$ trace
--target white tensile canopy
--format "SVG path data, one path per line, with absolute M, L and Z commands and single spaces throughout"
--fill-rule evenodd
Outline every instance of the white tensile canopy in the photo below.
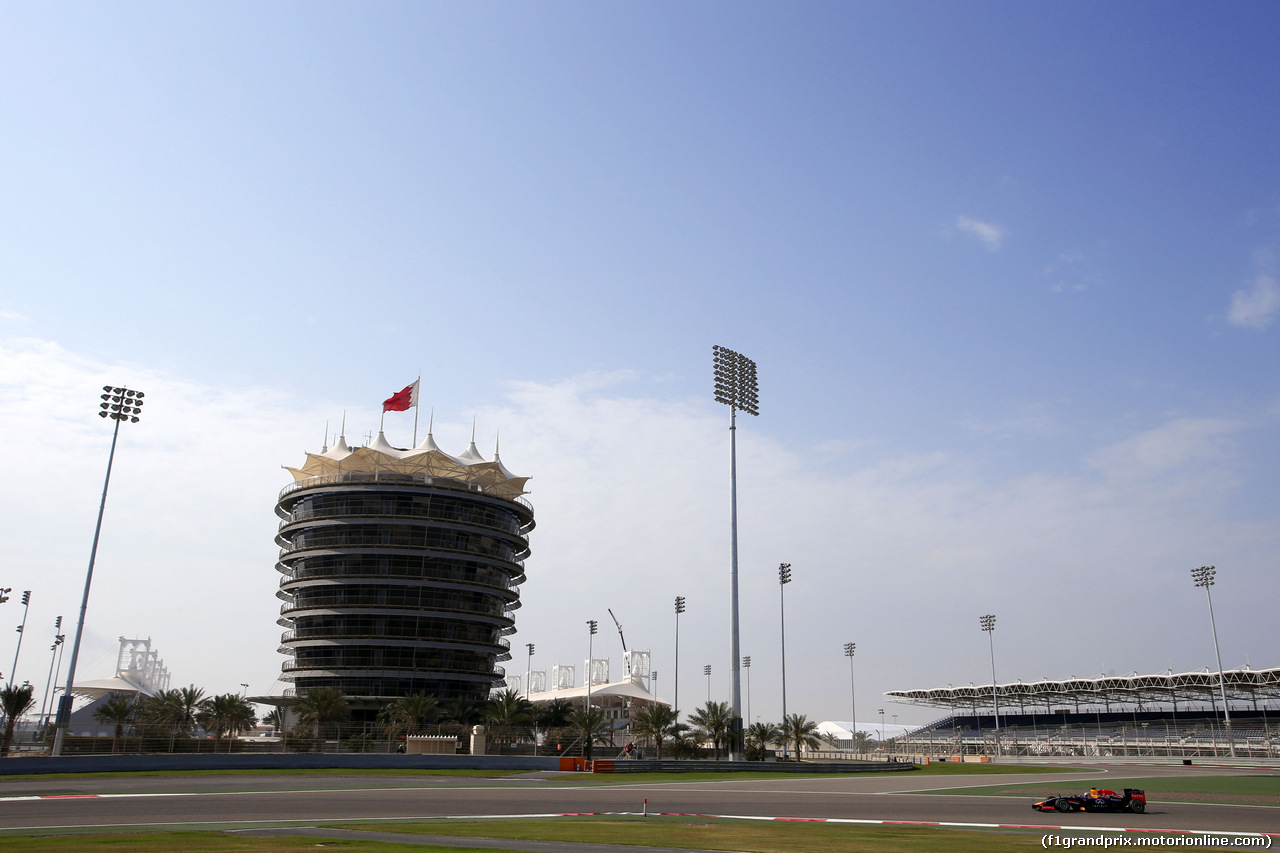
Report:
M 515 476 L 504 467 L 496 451 L 493 461 L 483 459 L 473 440 L 462 456 L 453 456 L 440 450 L 430 432 L 418 446 L 410 449 L 392 447 L 381 430 L 369 446 L 352 449 L 345 443 L 345 437 L 339 437 L 334 446 L 318 454 L 308 452 L 306 461 L 301 468 L 285 467 L 298 482 L 314 478 L 353 473 L 365 473 L 376 477 L 382 473 L 407 475 L 458 481 L 503 498 L 514 499 L 526 493 L 525 485 L 530 478 Z

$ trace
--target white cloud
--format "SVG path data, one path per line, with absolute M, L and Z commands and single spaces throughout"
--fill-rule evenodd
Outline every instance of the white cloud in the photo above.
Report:
M 976 220 L 962 215 L 957 218 L 955 226 L 958 230 L 977 240 L 989 251 L 999 251 L 1007 234 L 1006 229 L 996 224 Z
M 1271 324 L 1280 308 L 1280 287 L 1273 276 L 1259 273 L 1250 286 L 1234 293 L 1228 313 L 1228 319 L 1233 324 L 1248 329 L 1263 329 Z
M 1104 282 L 1097 274 L 1093 272 L 1087 258 L 1080 252 L 1068 252 L 1059 254 L 1056 260 L 1046 265 L 1041 276 L 1049 282 L 1049 290 L 1054 293 L 1071 292 L 1080 292 L 1100 285 Z
M 1065 648 L 1087 635 L 1100 647 L 1125 648 L 1124 670 L 1199 667 L 1205 645 L 1176 627 L 1199 606 L 1183 577 L 1188 567 L 1208 562 L 1235 567 L 1242 588 L 1266 582 L 1263 569 L 1280 559 L 1280 524 L 1263 507 L 1251 522 L 1233 520 L 1222 510 L 1244 469 L 1232 447 L 1239 422 L 1182 417 L 1119 440 L 1074 466 L 1048 454 L 1036 468 L 998 477 L 986 472 L 980 456 L 959 451 L 905 452 L 888 442 L 834 435 L 859 446 L 859 464 L 781 445 L 756 421 L 738 424 L 738 462 L 742 654 L 753 655 L 753 714 L 777 719 L 778 562 L 794 564 L 786 601 L 789 705 L 815 719 L 845 718 L 849 693 L 840 673 L 843 642 L 858 642 L 858 691 L 870 709 L 884 691 L 984 678 L 986 650 L 975 620 L 984 611 L 1000 614 L 1001 678 L 1064 677 L 1077 661 L 1044 659 L 1044 648 Z M 7 587 L 35 590 L 28 632 L 45 632 L 57 613 L 75 619 L 111 430 L 93 415 L 101 383 L 124 382 L 148 391 L 144 421 L 122 428 L 79 671 L 85 679 L 110 674 L 119 634 L 150 636 L 179 683 L 264 693 L 280 672 L 274 501 L 305 449 L 318 450 L 319 427 L 340 402 L 298 400 L 277 390 L 207 386 L 128 366 L 95 364 L 49 342 L 0 342 L 0 426 L 11 439 L 0 512 L 6 523 Z M 652 651 L 663 697 L 672 697 L 673 597 L 686 595 L 689 609 L 681 619 L 681 704 L 687 709 L 707 696 L 702 665 L 713 664 L 712 696 L 725 699 L 728 690 L 729 458 L 726 412 L 707 400 L 622 396 L 622 372 L 512 385 L 506 399 L 477 415 L 477 442 L 487 457 L 501 428 L 504 464 L 529 481 L 537 520 L 513 645 L 537 642 L 536 669 L 581 662 L 587 652 L 586 618 L 607 622 L 609 607 L 624 624 L 629 648 Z M 1247 613 L 1252 601 L 1232 602 L 1225 583 L 1223 605 L 1238 616 L 1224 656 L 1228 666 L 1277 646 L 1276 622 Z M 471 436 L 471 418 L 436 412 L 435 437 L 445 450 L 459 453 Z M 17 671 L 35 683 L 45 675 L 32 642 Z M 619 641 L 603 631 L 593 650 L 621 665 Z M 392 443 L 408 443 L 409 420 L 387 424 Z M 928 719 L 931 712 L 900 708 L 905 719 Z M 1073 594 L 1087 577 L 1089 595 Z
M 26 323 L 30 323 L 30 318 L 18 312 L 7 309 L 0 308 L 0 321 Z
M 1232 459 L 1235 450 L 1230 436 L 1242 427 L 1241 423 L 1221 418 L 1184 418 L 1176 419 L 1162 426 L 1139 433 L 1088 455 L 1085 460 L 1087 465 L 1109 477 L 1130 480 L 1149 478 L 1193 470 L 1218 469 Z

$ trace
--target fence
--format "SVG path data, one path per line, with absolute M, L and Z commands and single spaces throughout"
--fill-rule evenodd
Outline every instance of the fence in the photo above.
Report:
M 104 735 L 67 735 L 62 746 L 64 755 L 157 754 L 280 753 L 393 754 L 405 751 L 405 731 L 389 733 L 376 724 L 364 722 L 345 722 L 340 724 L 325 723 L 320 737 L 313 728 L 299 726 L 282 736 L 207 737 L 160 733 L 140 735 L 128 729 L 119 737 Z M 486 727 L 486 754 L 516 756 L 579 756 L 583 755 L 581 739 L 569 729 L 556 729 L 540 734 L 536 745 L 529 727 Z M 19 731 L 11 747 L 11 754 L 27 756 L 49 754 L 52 744 L 52 726 L 40 731 Z M 425 727 L 414 734 L 455 737 L 457 742 L 455 754 L 470 755 L 470 726 L 439 724 Z M 599 755 L 615 748 L 612 744 L 595 746 Z

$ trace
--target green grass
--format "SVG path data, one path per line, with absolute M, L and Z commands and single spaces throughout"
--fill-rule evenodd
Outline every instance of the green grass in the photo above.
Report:
M 725 850 L 749 853 L 794 853 L 862 851 L 873 853 L 943 849 L 957 853 L 1024 851 L 1040 843 L 1023 833 L 980 832 L 924 827 L 856 826 L 823 823 L 746 821 L 710 818 L 634 817 L 539 819 L 516 821 L 450 821 L 444 825 L 440 823 L 383 825 L 359 828 L 383 831 L 561 842 L 576 842 Z
M 682 818 L 607 818 L 536 819 L 516 821 L 457 821 L 366 826 L 347 824 L 341 828 L 401 833 L 565 842 L 581 842 L 712 849 L 753 853 L 804 853 L 819 849 L 827 853 L 902 853 L 906 851 L 943 849 L 957 853 L 1024 851 L 1038 844 L 1038 840 L 1021 833 L 974 832 L 934 828 L 844 826 L 818 823 L 774 823 Z M 77 851 L 127 851 L 131 853 L 284 853 L 321 848 L 367 853 L 456 850 L 462 848 L 294 836 L 262 838 L 198 832 L 134 832 L 119 835 L 81 834 L 73 836 L 0 836 L 0 850 L 20 850 L 26 853 Z

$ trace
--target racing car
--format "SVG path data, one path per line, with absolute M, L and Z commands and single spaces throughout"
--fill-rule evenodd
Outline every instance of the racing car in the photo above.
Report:
M 1146 804 L 1145 792 L 1140 789 L 1125 788 L 1122 796 L 1111 790 L 1093 788 L 1088 793 L 1072 796 L 1054 796 L 1037 802 L 1032 805 L 1033 810 L 1044 811 L 1073 812 L 1077 811 L 1098 812 L 1127 811 L 1139 814 L 1145 812 Z

